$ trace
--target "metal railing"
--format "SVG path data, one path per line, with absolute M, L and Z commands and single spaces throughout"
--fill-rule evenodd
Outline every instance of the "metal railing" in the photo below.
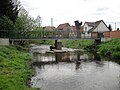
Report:
M 81 33 L 80 33 L 79 37 L 77 37 L 78 33 L 77 35 L 77 31 L 63 30 L 32 30 L 34 31 L 30 30 L 32 31 L 20 30 L 0 30 L 0 38 L 4 38 L 15 39 L 90 39 L 99 38 L 97 36 L 93 37 L 91 36 L 87 36 Z

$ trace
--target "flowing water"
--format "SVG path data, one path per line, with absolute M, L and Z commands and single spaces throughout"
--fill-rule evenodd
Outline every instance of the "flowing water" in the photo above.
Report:
M 105 59 L 101 59 L 98 55 L 92 53 L 86 52 L 79 52 L 76 50 L 72 49 L 68 49 L 64 48 L 67 52 L 61 53 L 57 53 L 49 52 L 49 46 L 43 46 L 40 46 L 32 48 L 33 64 L 33 66 L 35 70 L 35 76 L 31 78 L 31 84 L 32 87 L 41 88 L 41 90 L 120 90 L 120 64 L 117 62 L 109 61 Z M 34 53 L 37 51 L 39 53 Z

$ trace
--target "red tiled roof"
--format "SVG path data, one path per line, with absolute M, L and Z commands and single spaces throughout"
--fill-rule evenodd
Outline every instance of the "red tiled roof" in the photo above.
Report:
M 44 26 L 45 30 L 55 30 L 57 28 L 53 26 L 45 26 L 45 28 Z
M 68 23 L 63 23 L 65 24 L 61 24 L 56 28 L 59 30 L 63 30 L 67 28 L 68 27 L 70 27 L 70 24 Z

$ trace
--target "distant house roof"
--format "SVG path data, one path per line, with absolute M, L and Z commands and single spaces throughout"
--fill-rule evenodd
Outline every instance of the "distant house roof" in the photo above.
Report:
M 100 21 L 92 22 L 85 22 L 89 27 L 93 27 L 88 31 L 90 32 L 94 31 L 102 21 L 106 27 L 107 28 L 108 28 L 104 21 L 102 20 L 98 20 Z
M 90 29 L 89 32 L 90 32 L 94 31 L 101 22 L 105 22 L 102 20 L 94 22 L 93 26 L 94 27 Z
M 65 24 L 61 24 L 56 28 L 59 30 L 64 30 L 69 27 L 70 27 L 70 24 L 68 23 L 63 23 Z
M 95 22 L 84 22 L 90 27 L 94 27 Z
M 57 28 L 53 26 L 45 26 L 44 29 L 47 30 L 55 30 Z

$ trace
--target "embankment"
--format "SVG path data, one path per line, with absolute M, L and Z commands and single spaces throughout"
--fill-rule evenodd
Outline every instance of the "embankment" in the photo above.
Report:
M 97 51 L 100 52 L 101 55 L 103 55 L 114 58 L 115 59 L 119 59 L 120 57 L 120 38 L 116 39 L 113 39 L 109 41 L 102 43 L 97 47 Z
M 32 76 L 32 69 L 30 67 L 31 56 L 26 52 L 25 51 L 22 47 L 19 47 L 19 48 L 15 46 L 0 46 L 0 90 L 35 90 L 37 89 L 33 89 L 27 86 L 27 84 L 28 78 Z

